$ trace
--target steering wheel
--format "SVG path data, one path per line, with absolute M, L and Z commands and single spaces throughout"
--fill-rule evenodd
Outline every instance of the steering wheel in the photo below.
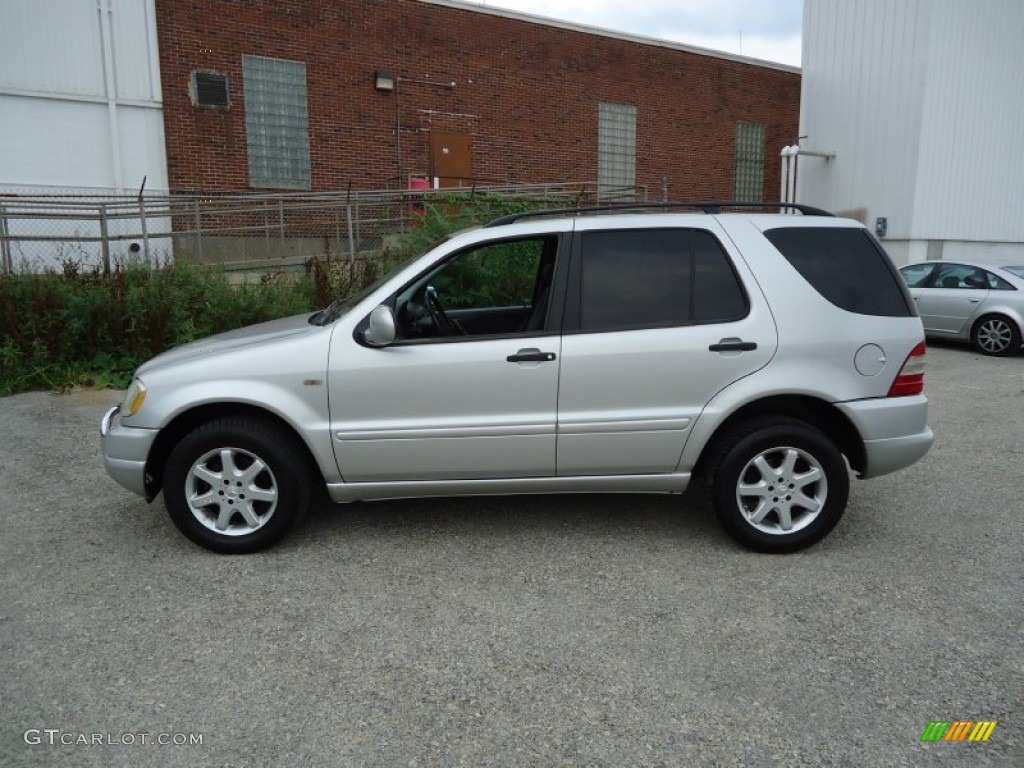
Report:
M 437 295 L 436 289 L 432 286 L 427 286 L 424 292 L 425 305 L 430 316 L 434 324 L 440 335 L 444 336 L 461 335 L 467 335 L 465 330 L 456 322 L 452 321 L 447 315 Z

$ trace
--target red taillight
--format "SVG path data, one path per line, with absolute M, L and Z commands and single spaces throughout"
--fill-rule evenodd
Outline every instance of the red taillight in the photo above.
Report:
M 887 396 L 891 397 L 921 394 L 924 388 L 924 369 L 926 349 L 926 344 L 922 341 L 910 353 L 890 388 Z

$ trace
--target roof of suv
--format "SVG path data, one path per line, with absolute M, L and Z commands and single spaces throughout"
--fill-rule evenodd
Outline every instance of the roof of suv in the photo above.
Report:
M 708 214 L 719 214 L 727 210 L 762 209 L 772 209 L 796 211 L 805 216 L 834 217 L 830 212 L 812 206 L 796 203 L 770 202 L 766 203 L 727 201 L 677 201 L 675 202 L 643 203 L 616 203 L 598 206 L 545 209 L 510 214 L 491 221 L 482 226 L 489 228 L 508 225 L 529 218 L 545 218 L 590 215 L 602 215 L 630 213 L 667 213 L 696 210 Z

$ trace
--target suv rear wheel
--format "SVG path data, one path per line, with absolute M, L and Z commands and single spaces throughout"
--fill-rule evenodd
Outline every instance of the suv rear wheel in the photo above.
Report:
M 294 435 L 274 423 L 253 417 L 224 417 L 200 426 L 183 438 L 171 452 L 167 460 L 163 484 L 166 507 L 173 522 L 188 538 L 206 548 L 223 553 L 246 553 L 261 550 L 281 540 L 304 516 L 310 501 L 310 471 L 303 458 L 304 450 Z
M 849 489 L 849 475 L 845 461 L 835 444 L 820 431 L 804 422 L 787 418 L 761 418 L 738 426 L 720 439 L 709 463 L 711 499 L 719 522 L 730 536 L 745 547 L 762 552 L 779 553 L 796 551 L 819 541 L 837 524 L 846 508 Z

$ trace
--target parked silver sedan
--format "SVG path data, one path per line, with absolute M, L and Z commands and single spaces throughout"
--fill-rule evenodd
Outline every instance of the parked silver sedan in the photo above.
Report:
M 900 270 L 917 305 L 926 333 L 932 337 L 969 341 L 983 354 L 1002 356 L 1014 354 L 1020 350 L 1024 328 L 1024 267 L 1003 267 L 963 261 L 930 261 L 907 265 Z

